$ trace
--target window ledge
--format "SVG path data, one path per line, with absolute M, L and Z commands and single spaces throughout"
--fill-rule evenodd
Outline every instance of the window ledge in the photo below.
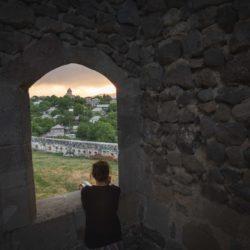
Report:
M 36 218 L 35 223 L 39 223 L 66 215 L 67 214 L 78 212 L 79 210 L 83 211 L 81 201 L 80 191 L 74 191 L 76 192 L 72 192 L 57 196 L 37 201 L 37 214 Z

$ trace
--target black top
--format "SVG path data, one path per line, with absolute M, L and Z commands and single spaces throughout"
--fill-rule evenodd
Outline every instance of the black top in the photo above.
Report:
M 82 189 L 81 194 L 81 198 L 82 204 L 86 214 L 85 244 L 89 248 L 96 248 L 104 246 L 121 240 L 121 228 L 119 220 L 117 214 L 120 192 L 120 188 L 113 185 L 107 186 L 87 186 Z

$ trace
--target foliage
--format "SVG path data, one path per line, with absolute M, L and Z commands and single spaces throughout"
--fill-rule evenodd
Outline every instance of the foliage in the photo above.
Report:
M 52 126 L 59 124 L 63 125 L 67 127 L 71 128 L 76 125 L 80 125 L 79 126 L 76 137 L 80 139 L 89 140 L 109 142 L 116 142 L 117 138 L 117 107 L 116 103 L 111 103 L 105 115 L 100 114 L 101 118 L 97 123 L 93 124 L 88 121 L 93 117 L 92 108 L 89 104 L 87 104 L 85 99 L 79 96 L 71 97 L 67 96 L 61 97 L 54 96 L 38 97 L 32 97 L 30 105 L 32 125 L 32 134 L 36 136 L 40 136 L 48 132 Z M 109 104 L 112 99 L 110 95 L 102 95 L 95 97 L 100 100 L 100 104 Z M 44 114 L 51 116 L 51 118 L 42 118 Z M 39 101 L 41 102 L 35 104 L 33 103 Z M 71 108 L 73 112 L 69 111 Z M 79 119 L 75 118 L 79 116 Z
M 48 118 L 43 118 L 37 117 L 33 119 L 31 124 L 32 128 L 32 134 L 36 136 L 40 136 L 48 132 L 55 124 L 53 120 Z

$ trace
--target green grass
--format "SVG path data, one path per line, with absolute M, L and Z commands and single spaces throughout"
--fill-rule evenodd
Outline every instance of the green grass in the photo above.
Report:
M 94 180 L 90 178 L 90 174 L 92 165 L 96 160 L 91 160 L 81 157 L 65 157 L 61 155 L 57 154 L 48 153 L 33 151 L 33 161 L 34 175 L 36 190 L 36 199 L 42 199 L 56 195 L 74 191 L 78 190 L 79 184 L 86 180 L 94 184 Z M 113 183 L 117 184 L 118 180 L 118 165 L 117 161 L 109 161 L 110 166 L 111 170 L 112 182 Z

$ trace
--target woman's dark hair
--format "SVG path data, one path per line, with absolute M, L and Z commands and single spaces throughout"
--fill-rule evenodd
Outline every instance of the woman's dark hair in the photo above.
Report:
M 97 162 L 93 164 L 92 169 L 92 175 L 96 180 L 100 182 L 108 180 L 109 175 L 110 171 L 110 168 L 108 162 L 104 161 L 97 161 Z

